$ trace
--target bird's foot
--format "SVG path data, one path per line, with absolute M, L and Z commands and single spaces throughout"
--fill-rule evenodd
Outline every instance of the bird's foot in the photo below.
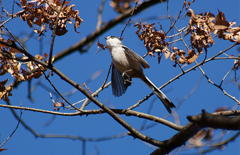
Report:
M 122 72 L 122 76 L 124 81 L 124 85 L 130 86 L 132 82 L 132 79 L 128 74 L 124 72 L 123 74 Z

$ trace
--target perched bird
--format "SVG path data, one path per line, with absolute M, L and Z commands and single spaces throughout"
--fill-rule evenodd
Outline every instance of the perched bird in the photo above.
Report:
M 149 78 L 144 75 L 143 68 L 148 68 L 150 67 L 148 63 L 140 56 L 136 53 L 131 50 L 127 47 L 123 45 L 121 40 L 117 37 L 113 36 L 109 36 L 105 38 L 106 40 L 107 48 L 109 49 L 112 59 L 112 75 L 111 79 L 112 83 L 112 89 L 113 95 L 118 96 L 120 96 L 125 93 L 127 87 L 131 85 L 132 79 L 133 78 L 138 78 L 142 80 L 143 82 L 149 86 L 162 102 L 166 108 L 169 113 L 171 113 L 171 108 L 174 108 L 175 106 L 163 92 L 157 88 L 154 84 Z

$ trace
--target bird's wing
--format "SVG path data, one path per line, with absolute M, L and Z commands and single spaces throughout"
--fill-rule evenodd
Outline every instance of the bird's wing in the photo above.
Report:
M 118 96 L 120 96 L 124 94 L 126 90 L 129 85 L 130 84 L 126 84 L 125 85 L 124 80 L 120 72 L 116 69 L 114 65 L 112 63 L 112 74 L 111 78 L 112 84 L 112 89 L 113 95 Z
M 137 60 L 142 66 L 144 68 L 149 68 L 150 67 L 146 60 L 145 60 L 140 56 L 136 53 L 132 51 L 132 50 L 125 46 L 122 47 L 126 50 L 125 54 L 126 52 L 126 56 L 127 56 L 131 59 L 129 60 L 133 59 Z

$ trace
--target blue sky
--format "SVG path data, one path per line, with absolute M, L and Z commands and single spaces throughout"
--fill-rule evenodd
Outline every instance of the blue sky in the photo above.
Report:
M 74 135 L 91 138 L 106 137 L 125 133 L 127 131 L 106 114 L 83 116 L 55 116 L 27 111 L 23 111 L 22 119 L 38 133 L 44 134 Z M 186 116 L 198 114 L 203 108 L 212 113 L 216 108 L 225 106 L 231 108 L 237 104 L 222 94 L 222 92 L 215 87 L 211 85 L 202 77 L 200 72 L 196 70 L 182 77 L 162 90 L 177 104 L 192 90 L 197 88 L 194 92 L 181 106 L 177 111 L 183 125 L 187 123 Z M 100 72 L 99 77 L 87 84 L 93 91 L 99 88 L 102 84 L 107 74 L 108 68 L 111 62 L 110 55 L 107 50 L 96 53 L 98 49 L 96 43 L 93 44 L 86 54 L 81 54 L 76 52 L 57 62 L 56 67 L 69 77 L 80 84 L 85 83 L 95 72 Z M 60 139 L 52 139 L 36 138 L 21 125 L 11 140 L 4 146 L 7 150 L 0 153 L 3 155 L 26 154 L 65 155 L 65 154 L 78 155 L 82 153 L 82 142 L 76 140 Z M 74 33 L 72 25 L 68 25 L 69 32 L 65 35 L 57 38 L 54 49 L 55 54 L 77 42 L 96 29 L 97 17 L 97 9 L 100 4 L 98 0 L 90 1 L 71 1 L 81 13 L 79 14 L 84 21 L 78 30 L 81 33 Z M 86 147 L 86 155 L 106 155 L 139 154 L 143 155 L 148 154 L 156 148 L 139 140 L 131 137 L 125 137 L 102 142 L 87 142 Z M 118 98 L 112 96 L 110 87 L 102 92 L 97 98 L 103 103 L 112 108 L 126 108 L 143 98 L 147 94 L 151 92 L 140 80 L 135 79 L 133 85 L 128 89 L 126 94 Z M 32 83 L 35 90 L 32 95 L 34 99 L 33 103 L 26 98 L 27 94 L 27 83 L 22 84 L 14 91 L 11 100 L 11 104 L 52 110 L 51 100 L 47 91 L 38 86 L 36 86 L 39 80 L 33 80 Z M 224 12 L 228 21 L 233 21 L 240 22 L 240 13 L 239 8 L 240 4 L 239 0 L 223 1 L 214 0 L 208 1 L 197 0 L 191 7 L 196 13 L 210 12 L 217 14 L 218 10 Z M 163 84 L 173 77 L 180 73 L 179 69 L 173 67 L 173 62 L 163 59 L 159 65 L 155 57 L 147 57 L 146 59 L 152 68 L 145 70 L 146 75 L 155 83 L 159 86 Z M 223 62 L 215 61 L 203 66 L 206 72 L 217 84 L 232 66 L 233 62 L 230 60 Z M 3 126 L 0 130 L 0 137 L 2 142 L 8 136 L 15 127 L 17 122 L 8 109 L 0 108 L 0 122 Z M 141 55 L 144 55 L 146 51 L 142 43 L 135 34 L 136 28 L 131 25 L 126 28 L 123 43 Z M 176 133 L 175 131 L 157 123 L 154 127 L 142 132 L 147 135 L 162 140 L 167 139 Z M 156 5 L 133 17 L 132 21 L 138 21 L 142 18 L 150 16 L 166 16 L 166 3 Z M 28 33 L 32 30 L 22 21 L 15 19 L 5 25 L 16 35 L 21 36 Z M 240 154 L 239 146 L 240 142 L 238 140 L 228 145 L 224 150 L 218 150 L 209 154 L 213 155 Z M 63 94 L 73 90 L 71 86 L 64 82 L 56 75 L 50 78 L 53 82 Z M 163 106 L 156 100 L 152 106 L 151 114 L 161 117 L 165 117 L 167 113 Z M 229 41 L 217 41 L 213 47 L 209 49 L 209 55 L 213 55 L 219 51 L 231 45 Z M 109 5 L 109 0 L 104 7 L 103 19 L 104 23 L 118 15 Z M 125 23 L 121 23 L 98 38 L 101 43 L 104 43 L 104 37 L 110 35 L 119 35 Z M 169 1 L 169 15 L 176 16 L 182 4 L 182 1 Z M 133 117 L 120 116 L 138 130 L 145 120 Z M 238 99 L 240 98 L 239 91 L 233 84 L 226 82 L 223 87 Z M 32 54 L 39 52 L 39 47 L 37 39 L 27 42 L 27 47 Z M 44 52 L 48 53 L 50 45 L 51 33 L 46 33 L 43 42 L 44 48 Z M 81 93 L 77 92 L 67 99 L 73 103 L 85 98 Z M 151 103 L 155 100 L 155 96 L 144 103 L 138 110 L 146 113 Z M 184 17 L 177 25 L 179 28 L 184 26 L 187 22 L 188 17 Z M 150 22 L 159 22 L 167 27 L 168 24 L 167 20 L 159 20 Z M 11 6 L 5 0 L 2 5 L 10 10 Z M 235 47 L 228 53 L 237 55 L 237 51 Z M 40 78 L 41 82 L 50 87 L 44 79 Z M 88 108 L 97 108 L 91 102 Z M 233 76 L 232 73 L 226 81 L 230 81 Z M 227 132 L 227 137 L 231 136 L 233 132 Z M 5 104 L 1 100 L 0 104 Z M 167 118 L 172 121 L 172 117 Z M 185 67 L 188 69 L 191 65 Z M 66 109 L 62 112 L 68 112 Z M 50 125 L 46 124 L 51 121 Z M 219 131 L 215 132 L 220 135 Z

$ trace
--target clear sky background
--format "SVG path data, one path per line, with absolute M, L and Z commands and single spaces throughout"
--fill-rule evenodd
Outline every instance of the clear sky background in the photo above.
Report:
M 55 116 L 27 111 L 23 111 L 22 119 L 39 134 L 48 134 L 71 135 L 93 138 L 106 137 L 125 133 L 127 131 L 106 114 L 83 116 Z M 186 100 L 182 104 L 177 110 L 180 120 L 183 125 L 187 123 L 186 116 L 200 113 L 201 109 L 205 109 L 209 112 L 213 112 L 216 108 L 225 106 L 231 108 L 237 105 L 232 100 L 222 94 L 222 92 L 207 82 L 202 76 L 200 72 L 196 70 L 182 77 L 162 90 L 178 105 L 183 98 L 196 88 L 193 94 Z M 81 84 L 87 81 L 97 72 L 101 73 L 97 78 L 88 83 L 88 87 L 93 91 L 99 88 L 106 77 L 111 60 L 110 55 L 107 50 L 96 53 L 98 49 L 95 41 L 85 54 L 81 54 L 76 52 L 59 61 L 55 64 L 58 69 L 78 83 Z M 19 154 L 30 155 L 65 155 L 69 154 L 74 155 L 82 155 L 82 141 L 63 139 L 52 139 L 36 138 L 21 125 L 12 138 L 4 147 L 8 150 L 1 152 L 2 155 L 15 155 Z M 97 17 L 97 10 L 101 1 L 97 0 L 86 1 L 88 0 L 76 1 L 72 0 L 71 3 L 76 4 L 76 8 L 80 11 L 80 16 L 84 21 L 78 30 L 80 33 L 74 32 L 72 25 L 68 25 L 69 32 L 66 35 L 56 38 L 54 49 L 55 54 L 77 42 L 96 29 Z M 129 136 L 121 138 L 100 142 L 86 142 L 86 155 L 146 155 L 153 151 L 155 147 Z M 116 98 L 111 93 L 111 87 L 105 90 L 99 95 L 98 99 L 109 107 L 116 108 L 124 108 L 128 107 L 144 97 L 147 94 L 151 92 L 140 80 L 135 80 L 132 85 L 122 97 Z M 32 95 L 34 99 L 33 103 L 26 98 L 27 94 L 27 84 L 23 83 L 14 91 L 11 100 L 11 104 L 52 110 L 52 103 L 48 92 L 37 85 L 40 79 L 31 81 L 35 90 Z M 240 20 L 240 4 L 239 0 L 220 1 L 218 0 L 198 0 L 190 7 L 197 13 L 203 13 L 209 11 L 217 15 L 218 10 L 224 12 L 228 21 L 236 21 L 239 26 Z M 152 68 L 145 70 L 146 75 L 159 86 L 180 73 L 179 69 L 173 67 L 173 62 L 163 59 L 159 65 L 157 62 L 157 58 L 148 56 L 146 59 Z M 230 60 L 223 63 L 216 61 L 203 66 L 208 75 L 218 83 L 231 67 L 234 61 Z M 3 141 L 11 132 L 15 127 L 17 122 L 10 111 L 11 110 L 0 108 L 0 140 Z M 136 28 L 131 24 L 127 28 L 124 34 L 123 43 L 141 55 L 145 54 L 146 50 L 142 43 L 135 34 Z M 154 95 L 137 110 L 145 112 L 152 106 L 150 113 L 160 117 L 165 117 L 167 112 L 159 102 Z M 142 132 L 160 140 L 168 139 L 177 132 L 164 126 L 158 124 L 148 130 Z M 153 6 L 134 17 L 131 20 L 135 22 L 145 17 L 166 16 L 166 3 Z M 18 19 L 14 19 L 6 25 L 13 33 L 21 38 L 32 30 L 23 22 Z M 211 155 L 240 154 L 240 139 L 231 143 L 223 150 L 211 151 Z M 53 82 L 63 94 L 73 91 L 72 87 L 54 75 L 51 79 Z M 104 37 L 111 35 L 119 36 L 121 31 L 124 26 L 125 22 L 118 25 L 98 38 L 99 42 L 105 43 Z M 118 15 L 109 5 L 109 1 L 107 1 L 104 10 L 103 17 L 103 21 L 106 22 L 114 18 Z M 220 50 L 230 46 L 232 43 L 225 41 L 217 41 L 209 51 L 209 56 L 213 55 Z M 182 1 L 177 1 L 169 0 L 169 14 L 173 16 L 177 15 L 182 5 Z M 233 74 L 231 74 L 224 86 L 232 95 L 240 99 L 239 90 L 230 83 Z M 32 54 L 40 52 L 37 37 L 33 37 L 36 38 L 26 43 L 27 47 Z M 133 117 L 128 117 L 120 116 L 133 126 L 138 129 L 145 123 L 143 119 L 137 119 Z M 43 51 L 48 53 L 50 45 L 51 33 L 46 33 L 43 42 Z M 81 93 L 77 92 L 67 99 L 73 103 L 85 98 Z M 167 30 L 168 21 L 164 19 L 162 20 L 153 20 L 147 21 L 150 23 L 156 22 L 161 23 Z M 177 25 L 178 29 L 187 24 L 188 16 L 181 19 Z M 11 5 L 12 1 L 2 1 L 4 8 L 11 10 Z M 235 47 L 228 53 L 236 55 L 237 51 Z M 44 78 L 40 78 L 41 83 L 48 85 Z M 228 131 L 226 135 L 229 137 L 233 133 Z M 92 103 L 88 108 L 96 108 Z M 171 120 L 174 118 L 170 117 L 167 119 Z M 16 6 L 16 11 L 20 9 Z M 59 100 L 55 96 L 54 100 Z M 0 104 L 5 104 L 1 100 Z M 152 122 L 147 122 L 147 124 L 152 124 Z M 220 131 L 215 133 L 220 135 Z M 183 45 L 175 44 L 180 47 Z M 190 65 L 185 68 L 192 67 Z

